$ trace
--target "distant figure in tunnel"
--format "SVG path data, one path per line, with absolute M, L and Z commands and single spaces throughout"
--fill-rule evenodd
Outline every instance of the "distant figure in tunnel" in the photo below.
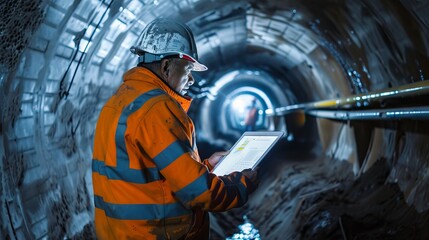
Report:
M 186 95 L 188 88 L 195 82 L 191 71 L 206 71 L 207 67 L 198 62 L 196 44 L 190 28 L 183 24 L 165 19 L 157 19 L 147 25 L 131 51 L 138 56 L 138 65 L 125 73 L 123 82 L 115 94 L 110 98 L 102 109 L 96 126 L 92 166 L 92 173 L 94 193 L 96 234 L 99 239 L 209 239 L 209 211 L 219 212 L 242 206 L 246 203 L 248 196 L 257 186 L 257 172 L 250 170 L 236 172 L 223 176 L 216 176 L 210 172 L 226 152 L 216 152 L 209 159 L 201 160 L 197 149 L 193 122 L 187 114 L 192 99 Z
M 254 131 L 255 129 L 256 123 L 258 119 L 258 114 L 259 110 L 256 106 L 256 99 L 255 97 L 252 101 L 250 108 L 248 112 L 244 121 L 245 125 L 245 131 Z

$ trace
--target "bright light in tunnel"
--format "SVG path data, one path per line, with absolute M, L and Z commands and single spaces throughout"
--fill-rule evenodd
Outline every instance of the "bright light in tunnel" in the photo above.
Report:
M 248 117 L 250 110 L 252 106 L 252 102 L 255 101 L 255 106 L 258 110 L 255 125 L 255 130 L 260 129 L 264 129 L 266 124 L 265 113 L 265 109 L 269 108 L 273 105 L 270 99 L 266 94 L 266 93 L 257 88 L 251 87 L 240 87 L 225 95 L 227 100 L 224 103 L 221 111 L 227 113 L 223 116 L 226 118 L 227 125 L 231 128 L 242 132 L 245 128 L 246 118 Z
M 237 97 L 232 100 L 232 109 L 236 112 L 243 114 L 246 107 L 248 107 L 248 105 L 249 101 L 245 101 L 247 100 L 243 99 L 250 95 L 242 95 Z
M 225 136 L 233 138 L 238 138 L 243 131 L 272 130 L 277 129 L 273 118 L 267 116 L 266 110 L 275 108 L 273 107 L 279 104 L 279 100 L 283 101 L 284 96 L 281 96 L 280 87 L 270 74 L 259 69 L 238 69 L 227 72 L 222 75 L 215 81 L 211 83 L 212 85 L 205 86 L 206 90 L 206 97 L 203 103 L 204 106 L 200 114 L 202 122 L 212 122 L 211 128 L 200 129 L 200 135 L 202 138 L 213 139 L 218 135 L 225 138 Z M 254 113 L 250 114 L 250 108 L 254 99 L 256 104 L 257 112 L 256 119 Z M 254 119 L 250 121 L 246 121 L 246 119 Z M 246 125 L 245 122 L 252 123 Z M 250 115 L 254 117 L 249 118 Z
M 247 116 L 252 105 L 252 101 L 257 99 L 254 95 L 250 94 L 241 94 L 234 97 L 231 101 L 230 118 L 234 127 L 237 127 L 237 122 L 240 128 L 241 128 L 245 126 L 245 122 L 246 116 Z M 261 102 L 257 101 L 256 105 L 259 110 L 262 107 Z M 262 121 L 263 122 L 261 118 L 258 118 L 258 121 L 256 121 L 256 125 L 261 125 Z M 258 111 L 258 116 L 261 116 L 261 111 Z

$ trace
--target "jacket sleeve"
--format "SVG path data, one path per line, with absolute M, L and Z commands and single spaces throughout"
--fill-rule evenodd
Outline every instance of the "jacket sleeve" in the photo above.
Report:
M 151 158 L 168 183 L 177 199 L 188 208 L 199 207 L 207 211 L 223 211 L 244 205 L 247 200 L 249 194 L 255 187 L 247 178 L 239 172 L 224 176 L 217 176 L 209 172 L 208 168 L 200 162 L 198 154 L 195 154 L 191 146 L 192 140 L 190 137 L 193 131 L 186 122 L 190 121 L 187 116 L 179 106 L 173 103 L 165 102 L 161 102 L 147 112 L 141 121 L 134 137 L 138 148 Z

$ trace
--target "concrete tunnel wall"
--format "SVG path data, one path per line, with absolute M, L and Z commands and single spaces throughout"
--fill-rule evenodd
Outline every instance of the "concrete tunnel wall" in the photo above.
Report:
M 0 2 L 1 30 L 0 90 L 1 120 L 0 131 L 1 213 L 0 236 L 6 239 L 76 238 L 93 239 L 91 168 L 91 157 L 93 132 L 100 108 L 120 83 L 123 72 L 136 64 L 128 49 L 146 23 L 157 16 L 165 16 L 187 22 L 195 33 L 201 61 L 211 70 L 198 76 L 200 83 L 191 92 L 196 98 L 190 113 L 195 120 L 199 135 L 209 150 L 217 144 L 227 129 L 220 129 L 203 109 L 211 106 L 208 96 L 199 98 L 206 88 L 213 87 L 221 76 L 235 70 L 258 70 L 272 77 L 274 89 L 283 93 L 273 107 L 347 96 L 398 86 L 427 79 L 429 68 L 429 16 L 429 4 L 424 1 L 223 1 L 59 1 L 23 0 Z M 281 116 L 276 118 L 270 128 L 297 133 L 292 141 L 285 140 L 263 167 L 261 186 L 244 208 L 216 215 L 212 225 L 212 237 L 222 239 L 237 231 L 236 227 L 245 213 L 259 229 L 263 239 L 319 239 L 349 237 L 364 239 L 382 237 L 423 239 L 429 236 L 423 227 L 428 224 L 429 195 L 428 190 L 429 139 L 425 121 L 400 121 L 387 128 L 368 122 L 354 124 L 307 118 L 304 127 L 283 124 L 288 120 Z M 298 161 L 304 159 L 312 159 L 293 167 L 287 160 Z M 320 194 L 307 194 L 322 190 Z

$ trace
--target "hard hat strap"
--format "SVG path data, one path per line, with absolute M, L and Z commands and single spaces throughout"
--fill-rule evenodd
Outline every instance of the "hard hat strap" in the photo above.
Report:
M 138 60 L 140 64 L 141 62 L 145 63 L 149 63 L 158 61 L 162 60 L 162 58 L 166 57 L 163 55 L 157 55 L 149 53 L 144 53 L 143 55 L 139 56 Z
M 195 60 L 188 56 L 183 54 L 184 53 L 174 53 L 174 52 L 162 54 L 153 54 L 145 52 L 144 54 L 138 57 L 138 62 L 141 63 L 149 63 L 159 61 L 166 57 L 177 56 L 177 57 L 185 59 L 192 62 L 195 62 Z

